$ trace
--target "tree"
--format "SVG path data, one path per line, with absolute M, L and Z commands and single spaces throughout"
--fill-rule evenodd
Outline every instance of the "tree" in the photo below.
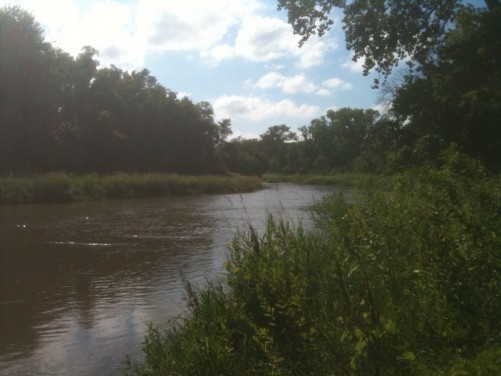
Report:
M 270 126 L 264 134 L 260 135 L 261 146 L 264 153 L 268 157 L 269 163 L 268 167 L 270 171 L 278 172 L 282 172 L 282 171 L 286 165 L 288 148 L 288 143 L 297 140 L 297 135 L 291 131 L 289 127 L 284 124 L 279 125 Z
M 268 157 L 263 153 L 261 141 L 254 139 L 245 139 L 241 137 L 238 137 L 226 143 L 222 148 L 222 152 L 224 155 L 224 167 L 229 171 L 247 175 L 261 175 L 268 170 Z
M 37 170 L 49 163 L 46 152 L 51 150 L 50 139 L 50 122 L 57 109 L 47 88 L 51 86 L 54 78 L 50 70 L 50 65 L 55 52 L 49 44 L 45 42 L 41 27 L 35 20 L 31 14 L 16 6 L 0 8 L 0 172 L 9 172 L 15 170 Z
M 279 8 L 288 10 L 289 20 L 295 31 L 303 36 L 302 42 L 315 33 L 323 34 L 330 26 L 329 12 L 335 7 L 343 9 L 347 47 L 354 51 L 354 59 L 364 59 L 364 75 L 374 70 L 383 76 L 385 85 L 392 70 L 403 59 L 410 68 L 399 86 L 393 88 L 392 114 L 400 123 L 400 140 L 406 140 L 406 144 L 401 145 L 400 152 L 394 155 L 406 155 L 405 159 L 419 163 L 435 161 L 442 150 L 454 142 L 461 151 L 482 161 L 493 170 L 501 169 L 501 163 L 498 156 L 501 145 L 501 58 L 501 0 L 487 0 L 484 7 L 475 7 L 467 2 L 458 0 L 421 0 L 417 1 L 385 0 L 372 1 L 356 0 L 349 2 L 330 0 L 315 1 L 279 0 Z M 376 77 L 375 88 L 381 83 Z
M 88 46 L 75 58 L 45 42 L 41 27 L 29 13 L 18 7 L 0 7 L 0 174 L 55 171 L 108 173 L 114 171 L 147 172 L 207 173 L 215 170 L 215 147 L 232 132 L 228 118 L 216 125 L 213 108 L 208 102 L 194 103 L 187 98 L 179 100 L 175 93 L 165 88 L 146 70 L 127 72 L 113 66 L 99 69 L 98 51 Z
M 366 75 L 373 69 L 386 79 L 400 60 L 406 60 L 408 66 L 421 65 L 428 62 L 434 58 L 437 47 L 443 44 L 447 32 L 460 13 L 472 7 L 459 0 L 379 0 L 375 1 L 357 0 L 347 2 L 343 0 L 316 0 L 312 1 L 294 0 L 278 0 L 278 8 L 287 10 L 289 23 L 293 26 L 294 32 L 302 36 L 300 44 L 304 43 L 311 35 L 323 35 L 331 26 L 333 22 L 329 15 L 333 8 L 341 8 L 344 13 L 343 21 L 347 48 L 353 51 L 353 60 L 364 59 L 364 74 Z M 486 5 L 490 11 L 500 7 L 500 0 L 487 0 Z M 379 80 L 375 78 L 375 86 L 379 86 Z
M 231 119 L 225 118 L 217 123 L 216 128 L 216 132 L 217 136 L 216 137 L 217 145 L 219 145 L 224 144 L 227 140 L 229 136 L 233 134 L 233 132 L 231 128 Z
M 303 130 L 305 155 L 309 155 L 313 170 L 327 171 L 338 168 L 344 168 L 349 167 L 356 158 L 359 157 L 362 151 L 366 146 L 369 137 L 373 132 L 379 113 L 371 109 L 366 110 L 349 108 L 342 108 L 338 110 L 328 110 L 325 116 L 312 120 L 309 127 Z
M 406 129 L 413 134 L 413 141 L 421 152 L 424 140 L 434 140 L 446 147 L 452 142 L 457 144 L 463 152 L 482 160 L 489 168 L 496 170 L 501 168 L 501 162 L 499 158 L 499 150 L 501 146 L 501 62 L 501 8 L 488 12 L 467 12 L 458 17 L 456 28 L 448 33 L 446 41 L 438 48 L 435 63 L 423 65 L 422 75 L 407 76 L 403 85 L 396 90 L 393 102 L 393 113 L 402 119 L 406 119 L 408 123 Z M 439 155 L 436 147 L 435 155 Z

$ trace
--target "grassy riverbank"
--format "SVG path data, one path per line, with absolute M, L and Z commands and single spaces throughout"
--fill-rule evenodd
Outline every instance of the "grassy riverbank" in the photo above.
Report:
M 246 192 L 262 188 L 261 180 L 256 177 L 247 177 L 239 175 L 218 176 L 214 175 L 196 176 L 187 176 L 172 174 L 132 174 L 118 173 L 101 176 L 95 174 L 83 175 L 71 175 L 63 173 L 51 173 L 26 177 L 0 177 L 0 204 L 51 203 L 127 198 L 155 197 L 183 195 L 229 193 Z
M 454 168 L 400 175 L 391 195 L 373 186 L 356 203 L 348 205 L 341 197 L 329 197 L 315 209 L 317 225 L 312 233 L 270 218 L 266 232 L 258 235 L 252 227 L 234 239 L 226 266 L 228 274 L 222 285 L 214 283 L 198 292 L 188 285 L 189 316 L 165 329 L 151 327 L 145 340 L 143 360 L 137 363 L 129 361 L 124 373 L 130 375 L 442 375 L 501 375 L 501 231 L 501 187 L 499 178 L 490 178 L 477 171 L 461 172 Z
M 355 173 L 318 174 L 287 174 L 269 173 L 262 176 L 263 180 L 270 183 L 283 182 L 318 185 L 338 185 L 356 187 L 366 186 L 369 184 L 380 184 L 384 181 L 387 181 L 391 178 L 386 178 L 381 176 L 369 174 Z

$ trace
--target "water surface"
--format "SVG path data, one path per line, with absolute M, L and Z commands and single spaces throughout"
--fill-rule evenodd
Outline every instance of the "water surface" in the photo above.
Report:
M 292 184 L 273 184 L 260 191 L 244 194 L 148 199 L 50 205 L 0 206 L 0 375 L 113 375 L 118 373 L 126 354 L 139 355 L 147 321 L 161 325 L 185 312 L 186 306 L 183 278 L 198 286 L 221 276 L 228 245 L 238 228 L 242 229 L 249 223 L 262 230 L 268 214 L 283 216 L 297 223 L 309 221 L 308 207 L 336 189 Z

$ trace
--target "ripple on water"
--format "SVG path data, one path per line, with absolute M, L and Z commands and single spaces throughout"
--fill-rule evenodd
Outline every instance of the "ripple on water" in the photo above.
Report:
M 109 243 L 95 242 L 87 242 L 67 241 L 51 241 L 53 242 L 48 242 L 49 244 L 60 245 L 80 246 L 97 247 L 110 247 L 118 244 Z

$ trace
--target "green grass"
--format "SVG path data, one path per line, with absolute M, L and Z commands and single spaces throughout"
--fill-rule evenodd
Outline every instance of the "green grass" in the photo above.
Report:
M 369 187 L 356 203 L 349 204 L 340 196 L 331 196 L 314 209 L 316 226 L 311 232 L 270 217 L 266 231 L 259 234 L 251 227 L 233 240 L 226 265 L 227 275 L 223 284 L 213 283 L 196 292 L 188 285 L 189 311 L 187 317 L 163 329 L 150 326 L 144 345 L 144 360 L 135 362 L 128 358 L 124 371 L 126 375 L 465 375 L 490 375 L 501 374 L 501 192 L 500 180 L 473 173 L 466 175 L 449 169 L 403 174 L 397 179 L 391 195 L 376 186 Z
M 63 173 L 51 173 L 26 177 L 0 177 L 0 204 L 51 203 L 100 200 L 111 199 L 206 194 L 247 192 L 261 188 L 261 180 L 255 177 L 246 177 L 238 175 L 218 176 L 213 175 L 197 176 L 187 176 L 172 174 L 131 174 L 119 173 L 101 176 L 95 174 L 83 175 L 71 175 Z
M 269 173 L 264 175 L 263 176 L 263 180 L 270 183 L 281 182 L 285 182 L 316 185 L 338 185 L 358 187 L 365 186 L 369 184 L 381 184 L 382 182 L 390 180 L 390 178 L 386 178 L 381 176 L 361 173 L 347 173 L 325 174 L 285 174 Z

